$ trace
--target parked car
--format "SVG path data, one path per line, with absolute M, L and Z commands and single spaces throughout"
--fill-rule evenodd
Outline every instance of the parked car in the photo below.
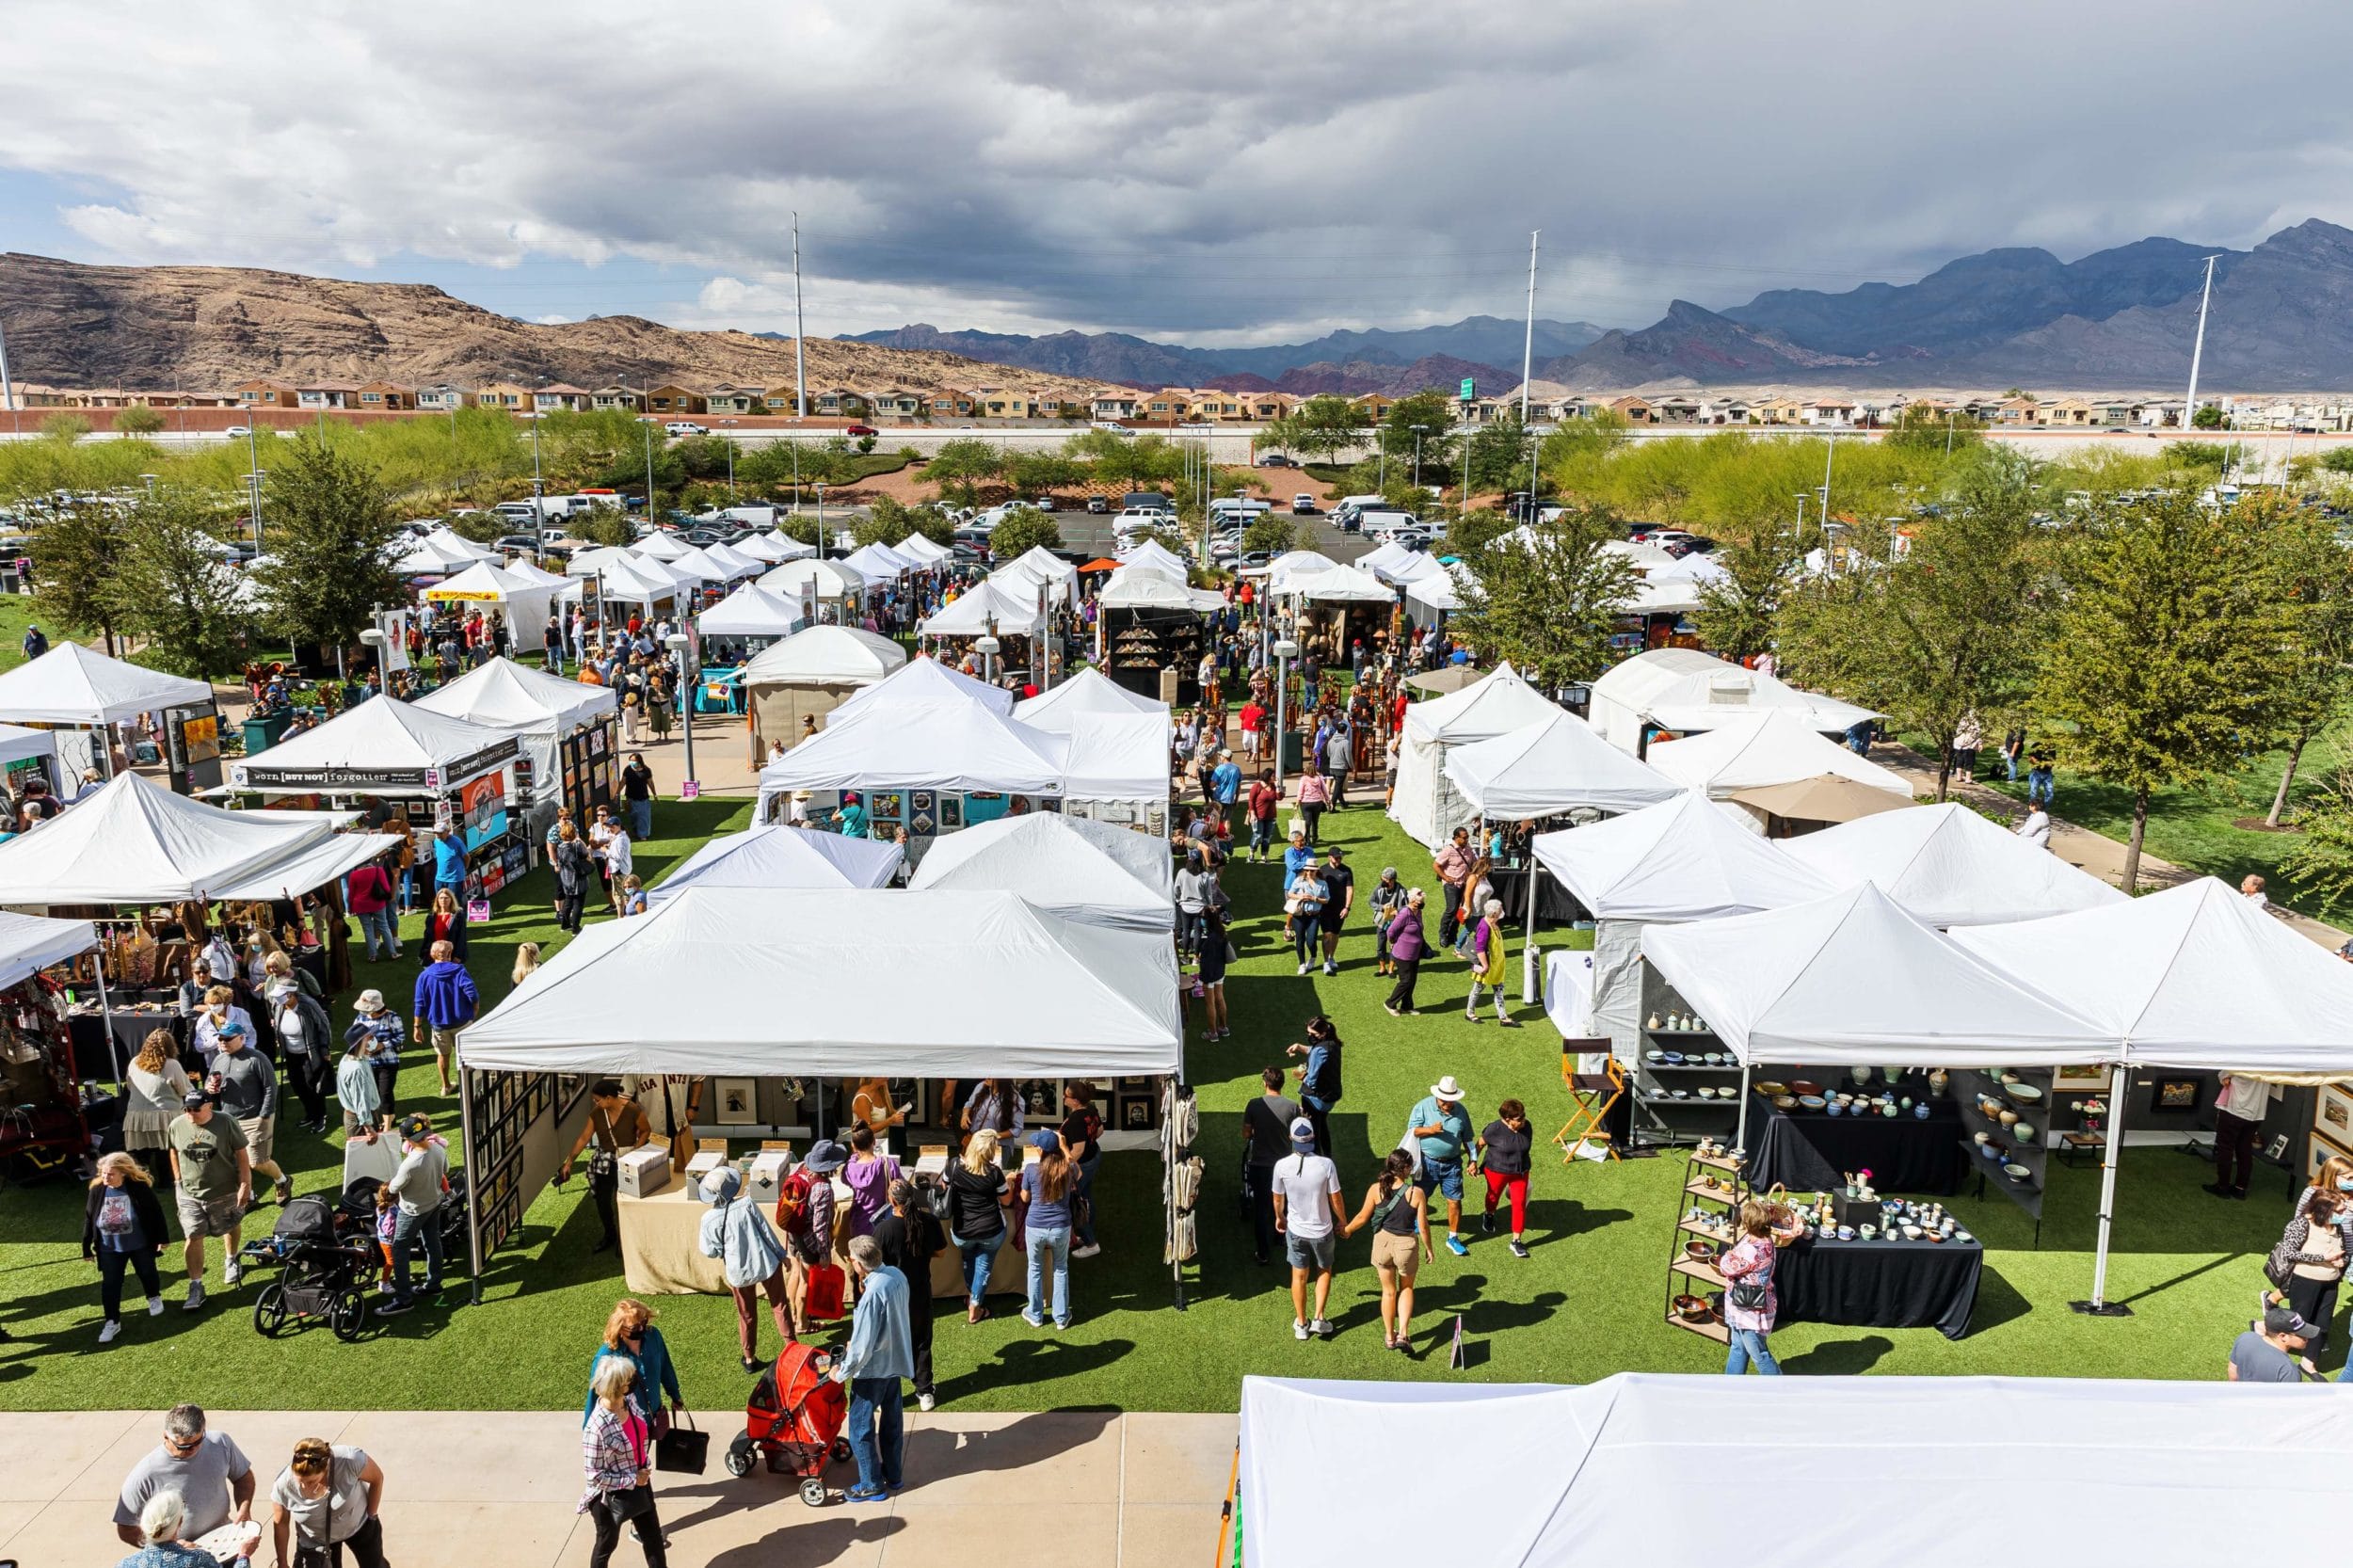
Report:
M 251 433 L 249 426 L 241 424 L 226 427 L 222 433 L 225 437 L 235 438 L 248 437 Z
M 1050 495 L 1040 495 L 1033 504 L 1037 510 L 1047 513 L 1057 512 L 1058 504 L 1054 497 Z
M 1290 510 L 1293 515 L 1305 516 L 1317 515 L 1318 507 L 1314 496 L 1306 492 L 1301 492 L 1294 495 L 1290 504 Z
M 878 437 L 879 431 L 874 427 L 861 424 L 849 425 L 844 433 L 850 438 Z
M 1278 453 L 1261 456 L 1257 460 L 1257 466 L 1264 468 L 1294 469 L 1300 466 L 1294 458 Z
M 707 427 L 695 422 L 682 420 L 669 422 L 664 425 L 665 435 L 674 438 L 709 434 Z
M 494 542 L 496 547 L 503 550 L 535 553 L 540 547 L 541 541 L 533 536 L 526 534 L 511 534 L 498 537 Z
M 956 529 L 952 536 L 954 545 L 978 552 L 985 552 L 989 538 L 989 529 L 968 526 Z
M 1108 498 L 1100 496 L 1090 496 L 1085 503 L 1085 510 L 1090 515 L 1108 515 L 1112 509 Z

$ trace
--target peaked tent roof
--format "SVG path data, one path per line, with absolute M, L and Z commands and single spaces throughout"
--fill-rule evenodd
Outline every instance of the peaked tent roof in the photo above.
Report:
M 1783 852 L 1835 887 L 1871 881 L 1911 912 L 1936 926 L 1975 925 L 2034 919 L 2126 903 L 2121 891 L 1982 817 L 1965 806 L 1951 802 L 1885 812 L 1779 842 Z
M 865 591 L 865 578 L 842 562 L 809 557 L 792 559 L 771 569 L 757 581 L 764 589 L 797 599 L 804 584 L 813 583 L 818 599 L 837 599 L 854 597 Z
M 1008 584 L 992 578 L 969 586 L 953 601 L 919 623 L 918 631 L 924 635 L 980 635 L 990 632 L 1025 634 L 1043 621 L 1044 612 L 1038 588 L 1028 578 Z
M 932 844 L 910 880 L 909 890 L 946 888 L 1012 892 L 1052 915 L 1087 923 L 1166 932 L 1174 926 L 1173 863 L 1161 840 L 1123 828 L 1047 811 L 1000 818 L 940 837 Z
M 2120 1036 L 1967 951 L 1866 883 L 1810 903 L 1720 920 L 1645 926 L 1641 952 L 1741 1061 L 1823 1064 L 1916 1060 L 1963 1065 L 2102 1062 L 2116 1056 Z
M 762 825 L 709 840 L 648 891 L 648 904 L 659 904 L 695 887 L 791 888 L 875 888 L 888 885 L 904 857 L 897 844 L 789 825 Z
M 748 555 L 723 541 L 701 547 L 702 557 L 725 572 L 727 581 L 763 573 L 772 563 Z
M 657 529 L 632 547 L 636 553 L 666 561 L 679 559 L 691 552 L 692 548 L 671 534 Z
M 1722 799 L 1741 791 L 1830 776 L 1848 778 L 1910 801 L 1913 791 L 1901 776 L 1824 736 L 1806 720 L 1785 709 L 1752 712 L 1687 739 L 1653 744 L 1645 755 L 1652 767 L 1678 784 Z
M 575 578 L 592 576 L 608 568 L 635 562 L 636 556 L 632 548 L 617 546 L 600 546 L 572 552 L 566 564 L 568 575 Z
M 1545 719 L 1497 737 L 1450 746 L 1443 764 L 1447 775 L 1481 815 L 1492 818 L 1531 818 L 1552 815 L 1581 807 L 1614 812 L 1629 812 L 1673 799 L 1682 791 L 1649 766 L 1610 745 L 1576 716 L 1557 708 Z
M 995 714 L 1009 715 L 1016 700 L 1015 694 L 967 676 L 936 659 L 919 655 L 905 659 L 897 670 L 870 690 L 844 702 L 834 712 L 837 717 L 874 705 L 946 702 L 976 703 Z
M 393 836 L 335 834 L 322 815 L 228 810 L 176 794 L 136 774 L 123 774 L 42 827 L 0 845 L 0 885 L 13 903 L 49 904 L 136 903 L 273 894 L 283 885 L 307 892 L 398 842 Z M 297 873 L 310 879 L 288 883 Z
M 1029 728 L 969 701 L 907 701 L 859 708 L 856 699 L 835 708 L 824 728 L 760 770 L 760 793 L 764 800 L 782 791 L 937 790 L 1037 794 L 1061 793 L 1068 744 L 1064 738 Z M 889 686 L 888 681 L 858 695 L 868 699 Z
M 1169 765 L 1172 723 L 1166 714 L 1101 714 L 1059 733 L 1050 726 L 1033 727 L 1034 732 L 1065 742 L 1063 792 L 1064 798 L 1075 801 L 1168 801 L 1170 792 Z
M 1843 731 L 1864 719 L 1877 716 L 1872 711 L 1822 695 L 1804 691 L 1764 674 L 1695 649 L 1673 648 L 1650 649 L 1614 665 L 1593 683 L 1594 698 L 1645 715 L 1668 729 L 1700 731 L 1718 728 L 1748 712 L 1762 708 L 1790 708 L 1819 731 Z
M 753 1075 L 878 1073 L 912 1077 L 1153 1075 L 1179 1071 L 1183 1048 L 1173 949 L 1165 933 L 1106 929 L 1058 918 L 1005 892 L 695 888 L 665 900 L 643 917 L 590 929 L 616 935 L 568 944 L 527 984 L 467 1030 L 460 1051 L 468 1067 L 568 1072 L 654 1071 Z
M 403 577 L 452 574 L 481 560 L 482 556 L 467 552 L 452 550 L 426 537 L 411 536 L 407 542 L 392 548 L 390 556 L 391 568 Z
M 1014 717 L 1035 728 L 1066 734 L 1093 715 L 1148 714 L 1169 720 L 1172 712 L 1167 705 L 1122 687 L 1090 665 L 1040 696 L 1017 702 L 1011 711 Z
M 1370 573 L 1344 566 L 1335 566 L 1323 571 L 1290 573 L 1278 591 L 1314 602 L 1394 603 L 1397 597 L 1395 589 Z
M 626 556 L 621 559 L 608 562 L 594 573 L 600 585 L 600 590 L 607 599 L 650 602 L 676 598 L 683 585 L 660 561 Z
M 1147 537 L 1129 549 L 1117 552 L 1119 560 L 1126 565 L 1152 565 L 1183 576 L 1187 570 L 1187 563 L 1154 538 Z
M 1268 584 L 1272 592 L 1286 592 L 1292 577 L 1324 572 L 1339 565 L 1330 557 L 1310 550 L 1300 549 L 1284 552 L 1269 562 L 1266 569 Z
M 87 920 L 61 920 L 0 911 L 0 990 L 5 990 L 40 970 L 67 961 L 99 943 L 93 922 Z
M 2128 1060 L 2156 1065 L 2273 1076 L 2353 1076 L 2353 967 L 2295 932 L 2218 880 L 2201 878 L 2163 891 L 2046 919 L 1956 930 L 1952 940 L 2021 982 L 2068 997 L 2070 1004 L 2124 1041 Z
M 618 709 L 618 696 L 614 690 L 552 675 L 504 657 L 495 657 L 416 701 L 413 707 L 424 712 L 499 728 L 536 728 L 552 722 L 565 728 Z
M 576 593 L 579 585 L 576 580 L 548 570 L 529 559 L 518 557 L 508 560 L 503 568 L 510 574 L 536 585 Z
M 1042 545 L 1032 545 L 1031 549 L 1009 564 L 1007 568 L 1018 568 L 1036 575 L 1046 581 L 1066 584 L 1072 582 L 1077 574 L 1077 567 L 1056 555 Z
M 1408 704 L 1404 725 L 1409 738 L 1460 744 L 1466 742 L 1489 739 L 1545 722 L 1563 711 L 1538 693 L 1506 662 L 1482 679 L 1442 697 Z
M 891 546 L 896 552 L 927 568 L 935 566 L 950 558 L 953 552 L 949 547 L 943 546 L 918 533 L 911 533 L 904 538 Z
M 436 772 L 448 787 L 513 757 L 517 749 L 511 730 L 452 716 L 385 695 L 360 703 L 311 730 L 231 767 L 232 782 L 236 788 L 272 789 L 272 780 L 322 772 Z M 315 780 L 300 783 L 299 788 L 318 788 Z
M 1441 573 L 1409 579 L 1404 584 L 1405 598 L 1426 609 L 1444 612 L 1459 610 L 1467 602 L 1473 580 L 1467 568 L 1458 561 L 1441 560 Z
M 0 675 L 0 722 L 93 726 L 134 718 L 140 713 L 212 703 L 215 695 L 209 683 L 149 669 L 112 658 L 74 642 L 60 642 L 36 659 Z
M 1384 541 L 1352 563 L 1358 568 L 1385 577 L 1387 568 L 1398 565 L 1421 552 L 1413 551 L 1392 538 Z
M 695 620 L 701 635 L 760 635 L 783 636 L 791 634 L 803 619 L 798 602 L 771 593 L 752 582 L 741 584 L 717 604 L 699 613 Z
M 1188 588 L 1181 577 L 1147 565 L 1120 568 L 1110 574 L 1098 591 L 1097 602 L 1100 609 L 1153 609 L 1185 611 L 1199 614 L 1223 605 L 1223 596 L 1215 590 Z
M 504 603 L 518 597 L 543 601 L 548 596 L 548 588 L 489 561 L 477 561 L 424 591 L 422 597 L 429 600 L 482 600 Z
M 56 753 L 56 736 L 53 731 L 0 723 L 0 764 L 38 758 L 54 758 Z
M 1830 894 L 1834 888 L 1737 821 L 1733 810 L 1689 791 L 1672 801 L 1593 824 L 1536 836 L 1533 851 L 1546 871 L 1561 879 L 1597 918 L 1645 920 L 1711 920 L 1808 902 Z
M 727 567 L 712 559 L 704 550 L 696 548 L 665 562 L 673 572 L 689 576 L 702 584 L 723 584 L 736 574 Z
M 734 542 L 730 548 L 739 553 L 754 560 L 775 564 L 810 557 L 816 553 L 814 547 L 779 533 L 759 531 Z
M 845 558 L 841 564 L 858 574 L 869 583 L 883 582 L 902 575 L 913 568 L 913 564 L 887 546 L 874 542 L 859 548 Z
M 426 544 L 453 557 L 472 560 L 497 561 L 501 553 L 496 547 L 467 538 L 443 522 L 430 530 L 423 538 Z
M 744 666 L 742 678 L 746 684 L 870 685 L 880 683 L 909 662 L 904 648 L 891 639 L 856 628 L 822 625 L 807 627 L 762 650 Z M 735 596 L 760 591 L 749 585 Z

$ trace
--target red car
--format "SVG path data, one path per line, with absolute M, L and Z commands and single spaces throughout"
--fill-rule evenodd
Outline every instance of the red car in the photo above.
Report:
M 853 424 L 848 426 L 845 433 L 852 438 L 873 437 L 878 436 L 879 432 L 876 428 L 863 424 Z

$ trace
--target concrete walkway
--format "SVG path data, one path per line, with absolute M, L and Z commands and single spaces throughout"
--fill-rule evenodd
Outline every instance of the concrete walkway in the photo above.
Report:
M 1196 1568 L 1212 1556 L 1238 1426 L 1234 1416 L 1061 1412 L 1011 1416 L 920 1415 L 908 1408 L 905 1462 L 909 1489 L 885 1504 L 805 1506 L 792 1478 L 759 1471 L 738 1481 L 725 1474 L 719 1459 L 741 1416 L 712 1415 L 712 1460 L 706 1476 L 659 1475 L 655 1487 L 675 1568 L 966 1567 L 1047 1552 L 1059 1561 L 1133 1568 Z M 574 1510 L 583 1484 L 576 1413 L 213 1413 L 211 1427 L 232 1437 L 252 1460 L 258 1478 L 256 1517 L 266 1521 L 268 1490 L 298 1438 L 314 1435 L 362 1448 L 386 1470 L 385 1552 L 393 1563 L 470 1562 L 510 1568 L 574 1568 L 587 1561 L 594 1530 Z M 131 1466 L 161 1441 L 160 1411 L 14 1415 L 0 1423 L 0 1554 L 32 1568 L 98 1568 L 125 1555 L 110 1525 L 113 1503 Z M 852 1465 L 832 1464 L 824 1479 L 837 1489 L 856 1479 Z M 615 1560 L 638 1562 L 635 1542 L 625 1539 Z M 266 1539 L 256 1562 L 271 1561 Z

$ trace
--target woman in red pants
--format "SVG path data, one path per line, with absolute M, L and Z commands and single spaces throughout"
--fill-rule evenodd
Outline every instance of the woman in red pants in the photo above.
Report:
M 1497 1201 L 1508 1194 L 1511 1224 L 1510 1251 L 1521 1259 L 1529 1256 L 1525 1241 L 1527 1198 L 1531 1155 L 1531 1129 L 1520 1100 L 1507 1098 L 1498 1105 L 1497 1117 L 1479 1134 L 1480 1158 L 1487 1190 L 1481 1225 L 1483 1232 L 1493 1232 Z

